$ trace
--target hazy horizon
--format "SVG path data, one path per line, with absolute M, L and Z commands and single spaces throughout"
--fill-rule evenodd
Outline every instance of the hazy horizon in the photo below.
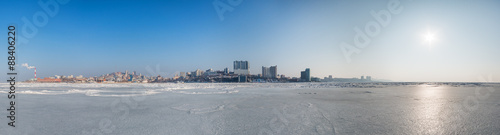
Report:
M 223 2 L 234 10 L 224 12 L 221 17 L 214 5 L 214 1 L 156 1 L 90 1 L 72 0 L 64 4 L 59 4 L 57 12 L 48 13 L 34 0 L 28 1 L 7 1 L 8 7 L 4 8 L 4 18 L 0 21 L 5 28 L 11 24 L 17 24 L 19 37 L 24 37 L 28 42 L 18 41 L 17 50 L 17 63 L 20 80 L 26 80 L 33 77 L 33 71 L 20 66 L 23 62 L 37 67 L 37 77 L 44 77 L 59 75 L 72 75 L 95 76 L 125 70 L 148 74 L 148 67 L 164 76 L 171 77 L 177 72 L 190 72 L 198 69 L 205 70 L 209 69 L 222 70 L 227 67 L 231 72 L 233 60 L 249 60 L 250 74 L 260 74 L 262 66 L 278 66 L 278 73 L 291 77 L 298 77 L 305 68 L 311 68 L 311 76 L 322 78 L 331 75 L 335 77 L 348 78 L 364 76 L 371 76 L 375 79 L 384 79 L 401 82 L 481 82 L 486 81 L 499 82 L 500 64 L 497 59 L 500 58 L 500 38 L 496 38 L 500 33 L 500 14 L 499 1 L 439 1 L 425 0 L 375 1 L 361 0 L 357 1 L 297 0 L 261 0 L 253 1 L 243 0 L 238 4 Z M 364 48 L 356 45 L 357 27 L 370 39 Z M 359 51 L 347 57 L 345 53 L 343 43 L 356 47 Z M 380 25 L 378 33 L 366 33 L 365 25 Z M 390 13 L 390 19 L 382 18 L 386 22 L 382 24 L 373 13 Z M 22 31 L 27 29 L 25 20 L 33 24 L 37 31 Z M 33 16 L 46 14 L 47 21 L 40 23 L 44 18 L 37 18 L 39 23 L 34 22 Z M 6 42 L 6 38 L 2 38 L 0 42 Z M 1 71 L 6 74 L 7 68 Z M 391 12 L 391 6 L 396 8 Z

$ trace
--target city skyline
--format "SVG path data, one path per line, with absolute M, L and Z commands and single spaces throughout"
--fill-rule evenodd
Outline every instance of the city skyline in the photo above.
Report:
M 126 70 L 123 72 L 119 71 L 95 76 L 71 75 L 56 75 L 45 77 L 41 77 L 37 78 L 36 73 L 36 67 L 30 66 L 25 62 L 21 65 L 29 69 L 35 68 L 34 77 L 24 82 L 39 82 L 43 83 L 50 82 L 55 83 L 59 82 L 74 83 L 149 83 L 183 82 L 181 83 L 188 82 L 188 83 L 199 82 L 260 82 L 258 83 L 267 82 L 287 83 L 290 82 L 386 82 L 391 81 L 382 79 L 372 80 L 370 76 L 361 76 L 360 78 L 352 77 L 342 78 L 344 77 L 334 77 L 330 75 L 321 80 L 321 77 L 311 76 L 310 68 L 306 68 L 305 71 L 301 71 L 300 77 L 291 77 L 284 74 L 278 74 L 277 65 L 268 67 L 262 66 L 262 72 L 258 74 L 252 74 L 248 71 L 249 63 L 248 61 L 238 61 L 233 61 L 233 71 L 231 71 L 227 68 L 220 70 L 214 70 L 211 68 L 205 71 L 198 69 L 191 72 L 176 72 L 173 77 L 169 77 L 161 76 L 161 74 L 155 74 L 150 71 L 149 75 Z
M 36 67 L 30 66 L 26 63 L 22 63 L 22 67 L 25 67 L 29 69 L 34 69 L 34 77 L 24 81 L 30 82 L 35 81 L 47 82 L 51 82 L 55 79 L 86 79 L 96 80 L 99 78 L 106 78 L 105 76 L 112 74 L 124 74 L 135 75 L 138 77 L 145 77 L 151 79 L 155 77 L 160 77 L 165 79 L 169 79 L 170 82 L 181 81 L 186 81 L 177 79 L 183 79 L 190 76 L 194 77 L 213 76 L 219 76 L 219 72 L 229 75 L 231 74 L 236 75 L 250 76 L 255 77 L 259 77 L 256 79 L 264 78 L 272 80 L 276 80 L 285 79 L 280 82 L 371 82 L 369 81 L 378 82 L 391 82 L 391 80 L 383 79 L 378 79 L 372 80 L 370 76 L 366 76 L 368 79 L 364 79 L 365 76 L 363 74 L 360 78 L 354 77 L 345 77 L 329 75 L 324 77 L 320 76 L 310 76 L 310 69 L 306 67 L 305 71 L 301 71 L 301 75 L 298 77 L 292 76 L 288 76 L 284 74 L 279 74 L 277 69 L 277 65 L 268 67 L 262 66 L 261 73 L 256 73 L 252 74 L 248 72 L 238 72 L 239 69 L 248 69 L 249 61 L 233 61 L 233 70 L 231 71 L 226 68 L 222 70 L 214 70 L 211 68 L 205 71 L 198 69 L 191 71 L 186 72 L 184 71 L 176 72 L 172 74 L 174 76 L 163 76 L 160 74 L 149 74 L 153 72 L 151 72 L 144 74 L 133 71 L 129 72 L 128 70 L 123 71 L 116 71 L 104 74 L 89 76 L 83 76 L 82 74 L 78 74 L 62 75 L 58 74 L 47 76 L 37 77 L 36 72 Z M 258 80 L 257 82 L 266 82 Z M 135 81 L 129 80 L 130 83 Z
M 388 79 L 394 81 L 425 82 L 479 82 L 478 76 L 493 75 L 493 81 L 498 82 L 500 63 L 495 59 L 500 58 L 500 39 L 495 37 L 500 34 L 500 28 L 497 24 L 500 20 L 500 10 L 496 7 L 500 2 L 492 0 L 484 1 L 412 1 L 406 0 L 390 1 L 245 1 L 231 6 L 233 10 L 222 13 L 223 19 L 214 7 L 213 1 L 122 1 L 118 3 L 113 1 L 87 1 L 73 0 L 57 6 L 57 12 L 47 12 L 43 4 L 33 1 L 8 1 L 9 6 L 6 10 L 17 11 L 5 15 L 5 20 L 0 21 L 5 26 L 12 24 L 17 24 L 20 39 L 17 47 L 19 79 L 26 80 L 33 77 L 33 71 L 19 65 L 26 62 L 31 66 L 36 66 L 38 76 L 42 77 L 56 75 L 75 75 L 94 76 L 124 70 L 148 73 L 148 69 L 158 72 L 167 77 L 171 77 L 176 73 L 197 70 L 231 68 L 233 60 L 245 60 L 251 62 L 248 68 L 251 74 L 261 73 L 263 66 L 279 65 L 279 74 L 300 78 L 300 72 L 307 68 L 312 68 L 311 76 L 323 78 L 332 75 L 336 77 L 355 77 L 370 75 L 377 79 Z M 355 47 L 357 52 L 347 56 L 342 43 Z M 32 18 L 40 13 L 47 15 L 47 21 L 40 24 L 40 16 L 37 24 Z M 363 48 L 357 45 L 361 38 L 369 40 Z M 37 31 L 22 32 L 30 28 L 27 24 L 32 24 Z M 380 28 L 377 33 L 369 33 L 375 28 Z M 371 26 L 367 34 L 365 26 Z M 2 37 L 1 42 L 7 41 Z M 390 18 L 386 18 L 389 12 Z

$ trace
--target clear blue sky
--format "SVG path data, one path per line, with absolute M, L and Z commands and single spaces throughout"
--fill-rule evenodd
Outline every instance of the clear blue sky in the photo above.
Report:
M 379 34 L 371 38 L 371 42 L 357 54 L 353 54 L 348 63 L 339 45 L 343 42 L 353 45 L 356 33 L 353 29 L 358 27 L 364 30 L 366 24 L 375 20 L 370 11 L 388 10 L 389 1 L 355 0 L 328 1 L 324 0 L 243 0 L 239 5 L 231 6 L 234 10 L 223 14 L 224 20 L 220 19 L 213 5 L 213 0 L 151 0 L 147 1 L 119 0 L 72 0 L 60 6 L 54 17 L 48 16 L 48 22 L 42 27 L 37 27 L 38 31 L 27 43 L 18 45 L 18 64 L 25 63 L 37 67 L 38 77 L 45 77 L 55 75 L 77 75 L 92 76 L 126 70 L 147 74 L 146 67 L 160 65 L 160 71 L 166 74 L 182 71 L 204 70 L 211 68 L 218 71 L 228 66 L 232 71 L 232 61 L 237 60 L 249 60 L 252 75 L 261 72 L 261 66 L 278 65 L 278 73 L 290 76 L 299 76 L 302 69 L 311 68 L 312 76 L 323 77 L 330 75 L 337 77 L 358 77 L 362 75 L 370 75 L 376 78 L 398 81 L 478 81 L 478 76 L 493 75 L 494 81 L 499 81 L 500 75 L 500 1 L 489 0 L 475 1 L 400 0 L 401 13 L 391 15 L 391 21 L 386 27 L 382 27 Z M 39 11 L 45 13 L 35 0 L 4 0 L 3 3 L 1 23 L 5 33 L 8 25 L 13 23 L 18 25 L 19 36 L 27 36 L 22 34 L 23 16 L 32 21 L 32 17 Z M 32 71 L 18 66 L 21 79 L 32 78 Z M 432 43 L 423 38 L 427 33 L 432 33 Z M 5 44 L 7 36 L 4 35 L 0 42 Z M 6 69 L 1 71 L 5 75 Z M 7 64 L 6 58 L 2 60 Z

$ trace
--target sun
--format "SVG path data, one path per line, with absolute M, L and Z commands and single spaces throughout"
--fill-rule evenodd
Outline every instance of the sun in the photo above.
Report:
M 435 43 L 437 39 L 436 33 L 432 31 L 430 31 L 428 30 L 427 32 L 422 35 L 422 36 L 424 43 L 430 47 L 432 47 Z
M 427 32 L 424 36 L 425 41 L 430 43 L 435 40 L 435 34 L 430 32 Z

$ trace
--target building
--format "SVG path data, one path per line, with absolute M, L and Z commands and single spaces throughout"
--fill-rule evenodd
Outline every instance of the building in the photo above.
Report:
M 329 82 L 333 81 L 333 76 L 331 75 L 327 76 L 329 77 L 324 77 L 323 81 L 322 79 L 321 81 L 325 82 Z
M 181 78 L 185 78 L 186 77 L 186 73 L 184 72 L 180 72 L 180 76 Z
M 248 61 L 234 61 L 233 64 L 234 70 L 234 74 L 242 75 L 246 75 L 250 74 L 249 68 L 249 64 Z
M 181 77 L 177 74 L 174 74 L 176 75 L 172 78 L 173 80 L 177 80 Z
M 262 69 L 262 77 L 269 78 L 276 78 L 277 76 L 277 66 L 266 67 L 263 66 Z
M 216 73 L 213 69 L 209 68 L 211 69 L 205 70 L 207 71 L 203 74 L 206 76 L 212 76 L 217 75 L 217 71 Z
M 215 71 L 211 68 L 207 70 L 205 71 L 207 72 L 213 72 Z
M 300 80 L 301 81 L 305 81 L 306 79 L 306 72 L 305 71 L 301 71 Z
M 61 82 L 61 79 L 57 79 L 45 78 L 41 79 L 43 78 L 39 78 L 35 81 L 45 83 L 52 83 Z
M 303 70 L 301 73 L 301 79 L 300 77 L 301 81 L 307 82 L 310 82 L 311 80 L 310 73 L 310 69 L 308 68 L 306 68 L 304 72 Z
M 238 76 L 238 82 L 247 82 L 247 76 L 243 75 L 239 75 L 241 76 Z
M 371 76 L 366 76 L 366 80 L 369 81 L 371 81 Z
M 271 78 L 276 78 L 278 76 L 277 71 L 277 65 L 273 66 L 271 66 L 270 69 L 270 74 Z
M 333 78 L 333 81 L 336 82 L 362 82 L 362 80 L 357 78 Z
M 270 78 L 270 68 L 262 66 L 262 74 L 260 74 L 261 76 L 259 77 Z
M 203 71 L 199 69 L 198 69 L 190 74 L 194 77 L 198 77 L 202 75 L 203 75 Z

